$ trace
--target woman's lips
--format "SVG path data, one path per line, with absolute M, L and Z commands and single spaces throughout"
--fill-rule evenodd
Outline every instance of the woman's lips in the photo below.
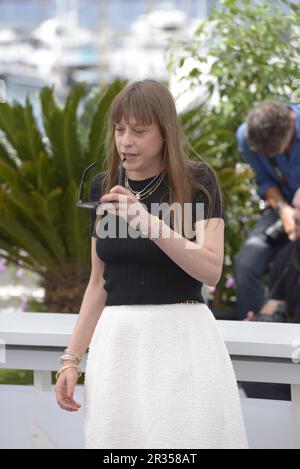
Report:
M 129 161 L 134 159 L 137 158 L 138 155 L 134 155 L 126 154 L 123 156 L 126 158 L 126 162 L 128 159 Z

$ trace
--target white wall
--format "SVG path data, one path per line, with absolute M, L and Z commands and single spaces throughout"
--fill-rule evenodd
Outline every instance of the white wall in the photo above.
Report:
M 79 412 L 70 413 L 62 410 L 55 401 L 54 386 L 51 391 L 40 392 L 29 386 L 0 385 L 0 449 L 43 448 L 63 449 L 84 448 L 83 417 L 83 385 L 76 386 L 75 398 L 82 406 Z M 296 428 L 300 421 L 300 416 L 295 410 L 290 402 L 253 399 L 249 399 L 242 397 L 241 402 L 247 430 L 250 448 L 296 448 L 297 444 L 294 437 Z

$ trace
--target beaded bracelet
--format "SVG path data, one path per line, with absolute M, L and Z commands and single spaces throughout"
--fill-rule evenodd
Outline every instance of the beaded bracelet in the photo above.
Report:
M 62 355 L 59 359 L 59 361 L 62 365 L 64 361 L 73 361 L 77 363 L 78 365 L 80 362 L 80 361 L 72 355 L 68 354 L 64 354 L 66 355 Z
M 147 227 L 147 230 L 140 229 L 141 232 L 150 239 L 154 239 L 161 238 L 162 236 L 163 230 L 165 226 L 165 224 L 158 216 L 154 216 L 153 214 L 152 219 L 150 226 Z M 158 226 L 159 228 L 157 233 L 153 235 L 152 234 L 153 225 L 157 227 Z
M 82 359 L 82 356 L 81 356 L 69 348 L 66 348 L 64 351 L 65 354 L 68 354 L 73 356 L 79 360 L 79 363 Z
M 80 367 L 77 365 L 73 365 L 69 364 L 71 365 L 67 365 L 59 369 L 57 373 L 56 374 L 56 380 L 57 380 L 61 373 L 65 370 L 71 368 L 76 368 L 78 372 L 78 377 L 79 379 L 82 374 Z

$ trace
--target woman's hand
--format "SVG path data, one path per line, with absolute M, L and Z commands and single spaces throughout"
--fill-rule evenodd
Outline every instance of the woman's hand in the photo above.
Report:
M 137 199 L 131 192 L 122 186 L 118 185 L 112 188 L 109 193 L 101 197 L 100 200 L 101 204 L 97 210 L 97 214 L 102 214 L 106 211 L 120 216 L 133 228 L 137 230 L 142 229 L 146 229 L 149 225 L 150 227 L 151 215 L 147 210 Z
M 78 372 L 76 368 L 68 368 L 61 373 L 58 378 L 56 383 L 55 390 L 57 402 L 60 407 L 65 410 L 73 412 L 78 410 L 82 406 L 73 400 L 75 386 L 78 380 Z M 69 363 L 64 362 L 64 367 Z

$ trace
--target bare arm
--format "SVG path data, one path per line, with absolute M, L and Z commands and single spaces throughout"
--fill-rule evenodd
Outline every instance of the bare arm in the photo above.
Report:
M 104 308 L 107 294 L 103 287 L 104 285 L 103 273 L 104 269 L 104 264 L 99 258 L 96 253 L 96 238 L 92 237 L 91 246 L 91 250 L 92 266 L 90 279 L 84 295 L 82 303 L 74 331 L 68 345 L 69 348 L 81 355 L 87 350 L 98 321 Z
M 283 300 L 279 300 L 269 299 L 262 307 L 260 311 L 260 314 L 267 315 L 272 315 L 275 311 L 277 307 L 280 304 L 284 304 L 285 306 L 285 302 Z
M 96 238 L 92 237 L 91 248 L 92 266 L 90 279 L 84 295 L 82 303 L 74 331 L 70 340 L 68 347 L 75 352 L 81 355 L 86 351 L 90 343 L 93 334 L 104 307 L 107 294 L 104 289 L 104 280 L 103 278 L 104 264 L 99 258 L 96 253 Z M 74 388 L 78 380 L 78 371 L 73 368 L 66 368 L 58 377 L 55 388 L 57 403 L 63 409 L 69 411 L 78 411 L 81 405 L 74 400 Z M 74 361 L 65 360 L 62 366 L 74 365 Z
M 287 307 L 287 306 L 285 301 L 281 300 L 279 300 L 269 299 L 262 307 L 259 312 L 260 315 L 264 316 L 272 316 L 272 315 L 276 310 L 278 305 L 282 304 L 285 305 L 285 311 Z M 256 320 L 256 316 L 253 311 L 249 311 L 244 321 L 254 321 Z
M 191 276 L 209 286 L 215 286 L 218 282 L 222 272 L 224 253 L 224 220 L 220 218 L 213 218 L 208 220 L 200 220 L 195 223 L 196 238 L 196 242 L 189 241 L 179 234 L 168 227 L 170 231 L 170 237 L 154 239 L 153 240 L 157 245 L 162 250 L 180 267 Z
M 279 210 L 279 215 L 281 220 L 283 224 L 284 229 L 290 240 L 296 239 L 295 223 L 294 216 L 294 209 L 284 198 L 280 190 L 276 187 L 272 187 L 267 190 L 265 196 L 266 200 L 270 203 L 273 208 L 275 207 L 277 203 L 281 202 L 282 204 Z
M 265 198 L 270 204 L 273 208 L 275 207 L 278 202 L 286 202 L 281 192 L 278 187 L 275 186 L 268 189 L 265 194 Z

